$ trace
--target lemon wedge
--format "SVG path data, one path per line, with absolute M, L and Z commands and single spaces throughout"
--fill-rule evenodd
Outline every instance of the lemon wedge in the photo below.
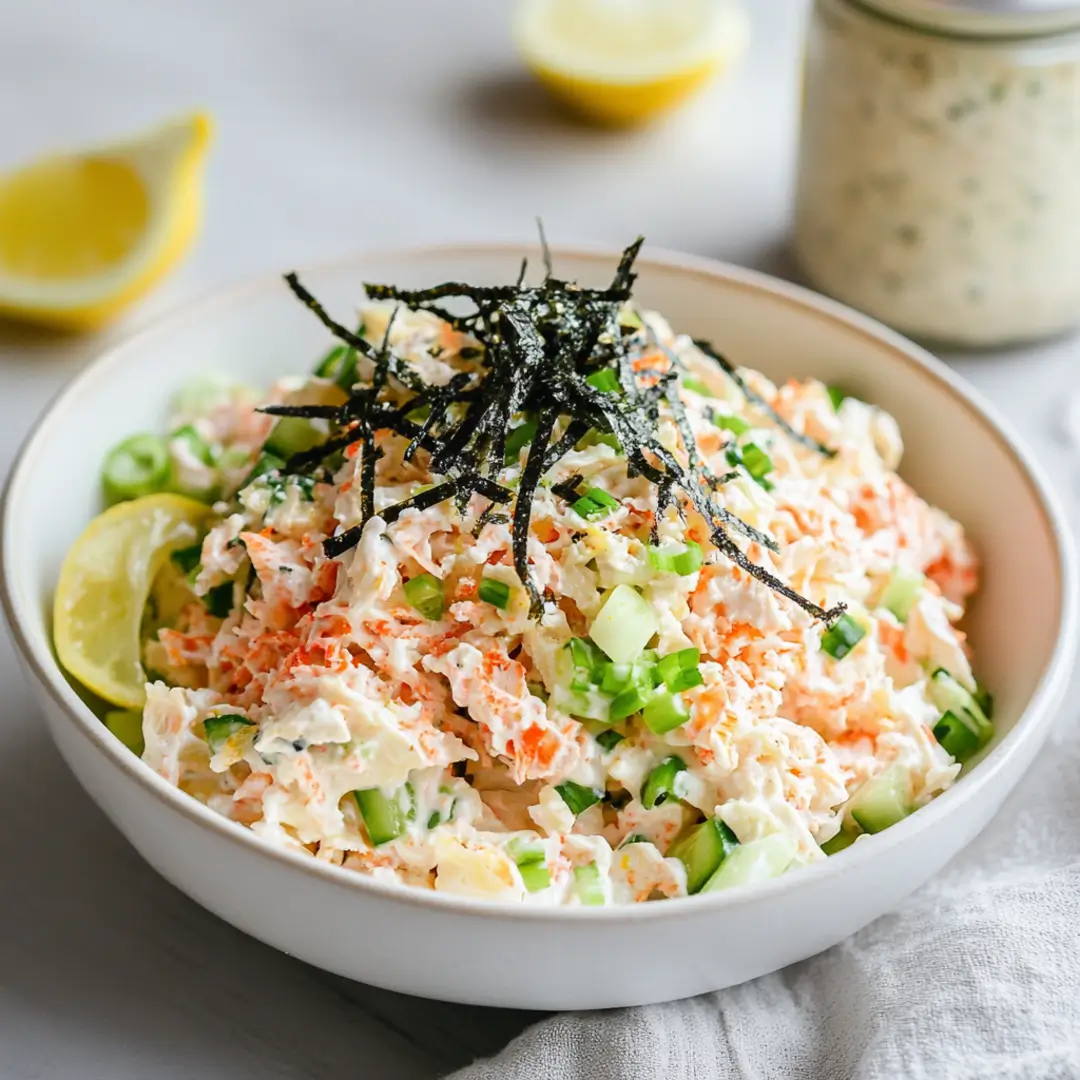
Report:
M 741 55 L 748 37 L 748 21 L 739 0 L 523 0 L 514 30 L 518 48 L 527 64 L 555 95 L 586 117 L 608 124 L 630 124 L 644 121 L 680 103 Z
M 145 699 L 145 675 L 141 661 L 140 624 L 153 581 L 170 553 L 198 542 L 211 511 L 205 504 L 174 494 L 156 494 L 116 505 L 94 519 L 68 553 L 62 567 L 54 601 L 54 641 L 59 660 L 69 674 L 106 701 L 130 710 L 141 706 Z
M 201 215 L 202 168 L 213 127 L 208 116 L 198 113 L 171 121 L 128 140 L 75 153 L 46 156 L 0 178 L 0 313 L 64 329 L 89 329 L 101 325 L 156 283 L 180 259 L 192 240 Z

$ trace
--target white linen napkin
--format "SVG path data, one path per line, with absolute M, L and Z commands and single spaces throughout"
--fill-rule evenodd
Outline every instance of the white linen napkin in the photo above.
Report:
M 999 815 L 970 849 L 895 912 L 821 955 L 742 986 L 681 1002 L 615 1011 L 556 1015 L 527 1029 L 500 1054 L 453 1074 L 452 1080 L 1054 1080 L 1080 1079 L 1080 752 L 1075 688 L 1046 748 Z

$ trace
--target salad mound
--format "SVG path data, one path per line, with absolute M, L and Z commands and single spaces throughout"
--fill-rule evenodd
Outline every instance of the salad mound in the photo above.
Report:
M 414 292 L 369 285 L 356 330 L 338 324 L 292 274 L 290 287 L 339 340 L 309 374 L 281 378 L 263 394 L 214 380 L 180 394 L 167 437 L 136 434 L 114 448 L 103 467 L 110 532 L 90 526 L 96 540 L 171 515 L 161 543 L 117 589 L 142 654 L 107 681 L 86 675 L 67 587 L 57 597 L 57 637 L 67 669 L 117 704 L 146 703 L 106 715 L 108 726 L 168 782 L 270 842 L 390 882 L 460 895 L 542 905 L 601 905 L 672 898 L 764 880 L 829 855 L 895 823 L 945 790 L 992 736 L 992 701 L 975 678 L 959 621 L 978 580 L 976 559 L 960 525 L 921 499 L 896 473 L 903 447 L 897 425 L 885 411 L 810 379 L 776 386 L 633 303 L 633 244 L 608 289 L 584 289 L 553 276 L 494 288 L 452 283 Z M 80 540 L 61 580 L 78 579 Z M 94 654 L 110 639 L 96 624 Z

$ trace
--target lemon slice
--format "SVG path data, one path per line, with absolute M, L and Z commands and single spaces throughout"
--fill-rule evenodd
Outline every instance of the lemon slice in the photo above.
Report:
M 524 60 L 555 95 L 586 116 L 610 124 L 628 124 L 646 120 L 682 101 L 742 54 L 748 35 L 748 22 L 739 0 L 524 0 L 519 11 L 515 36 Z
M 87 329 L 100 325 L 156 283 L 180 259 L 194 235 L 201 213 L 202 167 L 212 130 L 208 116 L 199 113 L 172 121 L 124 142 L 40 159 L 0 179 L 0 313 L 62 328 Z
M 106 701 L 128 709 L 139 708 L 145 700 L 145 677 L 140 656 L 140 625 L 151 586 L 165 560 L 174 551 L 197 543 L 212 512 L 205 504 L 175 494 L 156 494 L 116 505 L 95 518 L 68 553 L 62 567 L 54 601 L 54 642 L 61 665 L 76 679 Z

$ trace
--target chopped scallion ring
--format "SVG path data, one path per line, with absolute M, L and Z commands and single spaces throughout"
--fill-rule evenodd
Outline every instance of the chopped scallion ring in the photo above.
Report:
M 413 608 L 430 621 L 437 621 L 443 617 L 445 602 L 442 583 L 430 573 L 424 573 L 404 583 L 405 597 Z
M 711 419 L 714 425 L 719 429 L 729 431 L 738 437 L 751 429 L 751 424 L 742 418 L 731 414 L 722 414 L 713 412 L 711 415 Z
M 581 903 L 586 906 L 602 906 L 605 902 L 603 883 L 598 867 L 595 862 L 582 866 L 577 866 L 573 868 L 574 886 L 574 891 Z
M 847 656 L 866 635 L 866 630 L 849 615 L 845 613 L 838 618 L 833 624 L 822 636 L 821 643 L 822 649 L 835 659 L 840 660 Z
M 642 710 L 642 718 L 647 727 L 657 735 L 665 734 L 681 726 L 690 718 L 690 711 L 680 693 L 673 693 L 665 688 L 660 688 L 651 693 Z
M 669 690 L 673 688 L 672 683 L 685 672 L 697 670 L 701 657 L 700 651 L 694 646 L 666 655 L 657 662 L 657 672 Z
M 597 734 L 595 738 L 597 742 L 605 752 L 611 752 L 615 746 L 624 741 L 625 736 L 613 729 L 608 729 Z
M 677 775 L 686 769 L 686 763 L 677 756 L 672 755 L 665 759 L 652 770 L 646 779 L 641 792 L 641 802 L 645 809 L 653 809 L 675 795 L 675 784 Z
M 535 437 L 537 429 L 537 422 L 532 419 L 527 419 L 517 427 L 512 429 L 506 438 L 505 449 L 505 459 L 508 464 L 516 461 L 524 448 L 531 443 Z
M 836 385 L 831 385 L 826 388 L 830 400 L 835 411 L 839 411 L 842 404 L 849 396 L 846 392 Z
M 957 761 L 962 762 L 974 755 L 981 747 L 982 743 L 978 733 L 958 715 L 951 711 L 945 711 L 933 729 L 934 737 L 944 750 Z
M 509 603 L 511 592 L 510 586 L 504 582 L 484 575 L 481 580 L 478 591 L 478 598 L 483 602 L 489 603 L 501 610 L 505 610 Z
M 106 457 L 103 468 L 103 484 L 108 502 L 114 503 L 138 498 L 163 491 L 168 487 L 172 473 L 171 460 L 166 442 L 157 435 L 141 434 L 129 437 L 113 448 Z
M 602 791 L 579 784 L 569 780 L 557 785 L 555 789 L 572 812 L 576 816 L 600 801 L 603 796 Z

